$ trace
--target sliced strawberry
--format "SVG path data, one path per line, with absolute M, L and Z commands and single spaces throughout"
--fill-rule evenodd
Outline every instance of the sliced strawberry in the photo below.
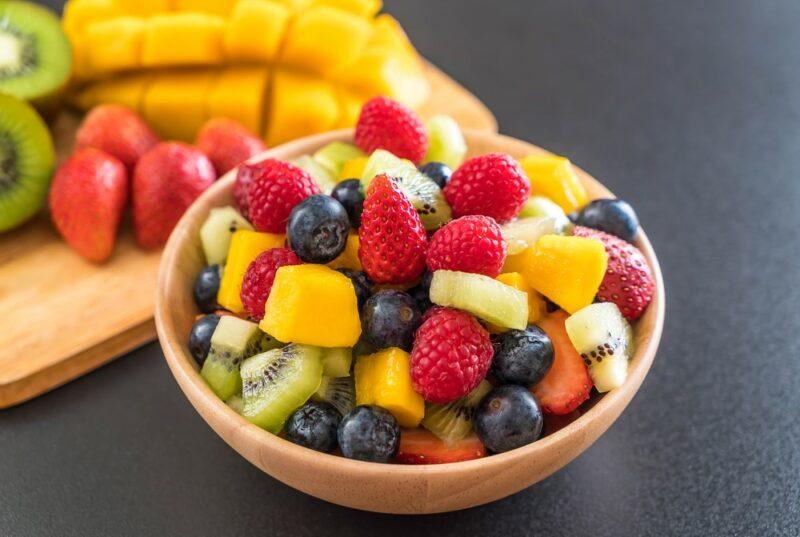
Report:
M 545 413 L 558 415 L 567 414 L 573 411 L 589 398 L 589 394 L 593 385 L 586 366 L 569 339 L 564 324 L 569 315 L 560 310 L 549 315 L 537 323 L 547 334 L 552 341 L 555 352 L 553 364 L 544 378 L 537 384 L 531 388 Z
M 436 464 L 456 462 L 476 459 L 486 456 L 486 448 L 474 434 L 452 444 L 446 444 L 432 433 L 424 429 L 418 428 L 416 429 L 403 429 L 401 433 L 400 442 L 395 461 L 402 464 Z

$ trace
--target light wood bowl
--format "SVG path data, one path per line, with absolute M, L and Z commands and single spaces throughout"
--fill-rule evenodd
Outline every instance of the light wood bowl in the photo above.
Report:
M 238 415 L 214 395 L 199 375 L 196 363 L 188 352 L 187 337 L 197 312 L 192 296 L 193 281 L 204 264 L 198 233 L 199 228 L 211 208 L 234 203 L 231 192 L 234 176 L 232 172 L 216 183 L 189 208 L 170 237 L 160 264 L 155 313 L 158 335 L 168 364 L 180 387 L 204 420 L 234 449 L 254 465 L 273 477 L 303 492 L 336 504 L 377 512 L 417 514 L 458 510 L 494 501 L 519 491 L 543 479 L 573 460 L 607 430 L 625 408 L 639 388 L 655 357 L 664 322 L 664 286 L 657 258 L 644 232 L 638 234 L 637 245 L 645 255 L 656 280 L 655 296 L 646 313 L 635 325 L 636 349 L 625 384 L 599 398 L 582 416 L 563 428 L 529 445 L 505 453 L 467 462 L 425 466 L 411 466 L 369 463 L 316 452 L 294 444 L 257 427 Z M 545 150 L 522 141 L 500 135 L 468 130 L 466 135 L 470 156 L 499 151 L 518 158 Z M 352 140 L 352 131 L 344 130 L 304 138 L 273 149 L 264 154 L 279 159 L 289 159 L 309 153 L 334 140 Z M 582 170 L 577 171 L 592 198 L 613 196 L 602 185 Z

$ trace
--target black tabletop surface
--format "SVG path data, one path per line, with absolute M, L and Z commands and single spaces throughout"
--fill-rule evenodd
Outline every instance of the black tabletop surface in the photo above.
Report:
M 401 20 L 421 52 L 470 88 L 495 112 L 503 132 L 567 155 L 634 205 L 658 252 L 667 285 L 667 320 L 660 352 L 638 395 L 614 426 L 583 455 L 554 476 L 508 499 L 462 512 L 420 517 L 377 515 L 331 505 L 290 489 L 249 465 L 211 431 L 180 392 L 154 342 L 54 392 L 0 414 L 0 534 L 17 536 L 204 535 L 383 535 L 443 536 L 448 535 L 800 535 L 800 320 L 798 280 L 800 261 L 800 4 L 795 0 L 550 1 L 388 0 L 387 9 Z

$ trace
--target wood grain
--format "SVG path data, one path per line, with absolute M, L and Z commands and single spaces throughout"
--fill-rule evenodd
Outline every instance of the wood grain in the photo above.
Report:
M 145 252 L 136 247 L 129 229 L 124 229 L 113 258 L 101 267 L 84 261 L 59 239 L 47 216 L 43 215 L 17 230 L 0 236 L 0 310 L 3 314 L 0 324 L 0 408 L 12 406 L 59 386 L 154 338 L 153 308 L 159 252 Z M 428 64 L 426 69 L 432 90 L 431 96 L 421 113 L 424 118 L 439 112 L 451 115 L 465 128 L 497 131 L 497 123 L 490 111 L 474 96 L 434 66 Z M 52 126 L 60 162 L 71 153 L 75 134 L 80 118 L 72 112 L 62 112 Z
M 160 342 L 169 366 L 181 389 L 201 416 L 230 446 L 258 468 L 290 486 L 324 500 L 355 508 L 379 512 L 415 514 L 451 511 L 488 503 L 519 491 L 546 477 L 574 459 L 610 427 L 637 392 L 655 357 L 664 323 L 664 285 L 657 258 L 644 231 L 640 230 L 636 243 L 652 269 L 656 284 L 653 301 L 642 318 L 634 326 L 636 350 L 630 365 L 628 378 L 622 386 L 592 401 L 593 405 L 572 423 L 533 443 L 509 452 L 473 461 L 429 466 L 409 466 L 368 463 L 311 451 L 262 430 L 235 413 L 207 387 L 187 349 L 187 334 L 197 312 L 188 291 L 190 283 L 202 266 L 198 231 L 210 208 L 231 204 L 233 175 L 229 175 L 207 190 L 186 213 L 168 242 L 159 271 L 156 311 L 156 321 Z M 545 151 L 528 143 L 491 133 L 472 131 L 466 133 L 470 156 L 495 151 L 508 153 L 517 158 Z M 338 131 L 295 141 L 268 152 L 274 158 L 287 159 L 310 152 L 334 140 L 351 140 L 352 131 Z M 578 173 L 591 198 L 614 196 L 608 190 L 579 168 Z

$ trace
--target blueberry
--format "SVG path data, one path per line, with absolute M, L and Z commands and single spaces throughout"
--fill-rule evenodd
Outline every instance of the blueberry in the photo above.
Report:
M 378 350 L 375 346 L 370 343 L 366 341 L 361 337 L 353 348 L 353 356 L 355 357 L 373 354 Z
M 333 450 L 337 443 L 337 432 L 342 415 L 331 404 L 324 402 L 308 402 L 292 414 L 287 421 L 285 428 L 287 439 L 294 443 L 317 451 L 326 452 Z
M 398 347 L 410 352 L 414 334 L 421 321 L 421 315 L 416 301 L 407 293 L 391 289 L 379 291 L 370 297 L 366 302 L 361 312 L 362 335 L 370 343 L 379 348 Z
M 532 325 L 524 330 L 509 330 L 492 337 L 494 352 L 492 364 L 492 372 L 500 382 L 528 386 L 538 383 L 551 368 L 554 358 L 554 350 L 551 340 L 543 330 L 536 326 Z
M 190 352 L 200 366 L 202 366 L 206 359 L 210 348 L 212 336 L 221 317 L 215 314 L 207 314 L 195 321 L 190 331 L 188 344 Z
M 219 308 L 217 301 L 217 295 L 220 285 L 222 271 L 220 265 L 211 265 L 202 269 L 195 280 L 193 294 L 195 302 L 201 312 L 206 313 L 211 313 Z
M 440 188 L 444 188 L 449 181 L 452 174 L 452 169 L 445 164 L 440 162 L 429 162 L 419 168 L 419 171 L 434 181 Z
M 332 191 L 331 196 L 342 204 L 348 215 L 350 223 L 353 228 L 359 228 L 361 224 L 361 217 L 365 196 L 363 190 L 363 185 L 359 179 L 347 179 L 338 183 Z
M 429 295 L 430 285 L 432 278 L 432 272 L 428 272 L 426 271 L 418 285 L 408 290 L 408 294 L 416 300 L 419 310 L 423 314 L 433 306 Z
M 347 213 L 342 205 L 332 197 L 325 195 L 319 194 L 308 197 L 295 206 L 290 214 L 287 225 L 287 237 L 289 245 L 299 258 L 306 262 L 323 264 L 332 261 L 341 254 L 345 247 L 350 227 Z
M 508 451 L 532 443 L 540 437 L 543 426 L 543 418 L 541 410 L 535 398 L 526 387 L 514 385 L 495 387 L 483 400 L 477 410 L 474 423 L 476 434 L 488 450 L 497 453 Z
M 397 421 L 391 413 L 381 407 L 370 405 L 362 405 L 355 408 L 342 419 L 338 428 L 338 442 L 343 455 L 348 458 L 374 462 L 386 462 L 394 456 L 399 445 L 400 431 Z
M 577 225 L 594 228 L 616 236 L 631 243 L 635 238 L 639 224 L 638 216 L 630 204 L 623 200 L 615 199 L 599 199 L 591 202 L 580 211 L 575 219 Z
M 350 278 L 354 286 L 360 311 L 366 301 L 372 293 L 373 289 L 373 283 L 368 278 L 364 272 L 349 269 L 343 268 L 337 270 L 349 278 Z

